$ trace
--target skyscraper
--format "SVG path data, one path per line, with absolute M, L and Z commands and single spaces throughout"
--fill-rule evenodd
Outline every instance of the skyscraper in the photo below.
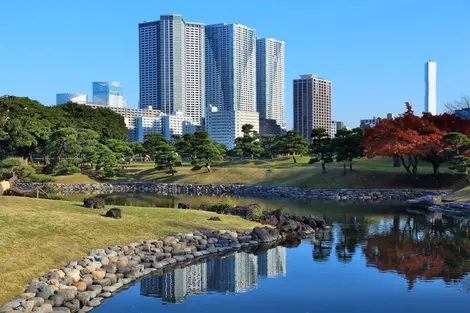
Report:
M 103 106 L 123 108 L 125 107 L 125 102 L 123 98 L 123 93 L 122 88 L 119 82 L 92 82 L 93 96 L 93 104 L 103 105 Z
M 294 103 L 293 107 L 294 115 L 294 129 L 303 137 L 307 139 L 311 142 L 311 131 L 315 128 L 324 128 L 331 136 L 332 132 L 331 114 L 332 96 L 332 86 L 331 81 L 326 80 L 315 75 L 309 74 L 307 75 L 301 75 L 300 79 L 295 79 L 293 88 Z
M 63 103 L 71 102 L 79 104 L 87 104 L 87 94 L 73 93 L 60 93 L 56 94 L 56 105 L 65 104 Z
M 428 61 L 425 65 L 425 104 L 424 111 L 436 115 L 437 113 L 437 100 L 436 96 L 437 92 L 436 93 L 437 85 L 437 66 L 436 62 Z
M 284 126 L 284 42 L 270 38 L 257 39 L 256 51 L 257 59 L 256 57 L 257 94 L 257 110 L 260 114 L 260 118 L 276 120 L 277 125 Z
M 256 112 L 256 31 L 243 25 L 237 24 L 216 24 L 205 26 L 206 56 L 206 105 L 212 105 L 217 107 L 221 111 L 243 111 Z
M 196 123 L 200 123 L 201 119 L 204 115 L 205 85 L 205 57 L 204 24 L 185 22 L 180 15 L 171 14 L 160 16 L 160 21 L 144 22 L 139 24 L 139 55 L 140 77 L 140 97 L 139 106 L 143 108 L 151 106 L 167 114 L 174 114 L 178 112 L 182 112 Z

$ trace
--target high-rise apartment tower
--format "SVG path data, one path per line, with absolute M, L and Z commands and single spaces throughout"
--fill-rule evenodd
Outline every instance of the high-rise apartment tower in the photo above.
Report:
M 425 64 L 425 106 L 424 111 L 436 115 L 437 113 L 437 66 L 436 62 L 430 61 Z
M 275 120 L 278 125 L 284 127 L 284 42 L 270 38 L 262 38 L 257 40 L 256 52 L 257 56 L 256 63 L 257 89 L 257 110 L 260 114 L 260 118 Z
M 298 132 L 301 136 L 307 139 L 311 142 L 311 131 L 315 128 L 323 128 L 332 136 L 332 130 L 331 108 L 332 102 L 332 82 L 321 78 L 315 75 L 309 74 L 307 75 L 301 75 L 300 79 L 295 79 L 294 81 L 293 92 L 294 130 Z
M 200 23 L 185 22 L 180 15 L 171 14 L 161 15 L 159 21 L 144 22 L 139 24 L 139 61 L 140 83 L 140 96 L 139 107 L 144 108 L 151 106 L 167 114 L 173 114 L 180 112 L 189 117 L 198 125 L 204 116 L 205 98 L 205 46 L 204 25 Z

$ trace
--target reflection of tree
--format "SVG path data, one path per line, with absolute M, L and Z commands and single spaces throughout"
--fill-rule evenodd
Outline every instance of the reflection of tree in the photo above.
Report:
M 357 246 L 366 240 L 368 232 L 368 224 L 364 216 L 354 216 L 344 217 L 344 222 L 341 224 L 339 233 L 338 234 L 338 242 L 336 245 L 336 254 L 339 261 L 345 263 L 351 261 L 354 254 Z
M 312 253 L 313 260 L 317 262 L 323 262 L 327 261 L 331 253 L 333 241 L 333 235 L 331 231 L 319 231 L 315 233 L 315 237 L 311 239 L 314 246 Z
M 428 224 L 424 216 L 409 216 L 404 226 L 400 229 L 399 219 L 394 219 L 392 227 L 386 231 L 369 237 L 363 250 L 369 266 L 374 266 L 383 271 L 395 271 L 405 276 L 408 280 L 410 289 L 412 289 L 417 279 L 428 279 L 441 278 L 446 282 L 452 282 L 461 278 L 470 271 L 470 237 L 467 230 L 456 228 L 452 224 L 444 225 L 442 219 L 426 219 L 433 222 Z

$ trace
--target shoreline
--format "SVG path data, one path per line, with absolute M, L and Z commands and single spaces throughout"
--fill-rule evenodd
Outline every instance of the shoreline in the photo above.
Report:
M 158 195 L 176 195 L 199 196 L 232 196 L 253 197 L 273 199 L 324 200 L 342 201 L 357 200 L 369 201 L 396 200 L 406 200 L 431 195 L 441 195 L 447 192 L 440 190 L 408 189 L 315 189 L 295 187 L 286 187 L 255 185 L 221 184 L 212 184 L 208 185 L 198 184 L 179 184 L 157 183 L 141 182 L 143 183 L 103 183 L 81 184 L 63 184 L 51 183 L 45 184 L 57 187 L 60 194 L 93 194 L 132 193 L 150 193 Z M 23 190 L 31 189 L 41 184 L 35 183 L 18 183 L 14 186 Z

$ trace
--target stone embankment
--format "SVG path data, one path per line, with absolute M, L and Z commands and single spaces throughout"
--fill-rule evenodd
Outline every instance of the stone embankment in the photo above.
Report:
M 78 193 L 83 194 L 135 193 L 151 193 L 161 195 L 174 195 L 178 194 L 200 196 L 236 196 L 270 198 L 287 198 L 299 200 L 333 200 L 337 201 L 358 200 L 372 200 L 376 201 L 389 200 L 405 200 L 420 197 L 427 195 L 436 195 L 442 193 L 438 191 L 434 191 L 415 189 L 315 189 L 291 187 L 262 186 L 256 185 L 218 184 L 203 185 L 197 184 L 178 184 L 156 183 L 96 183 L 94 184 L 55 184 L 61 193 L 66 194 Z M 19 183 L 14 186 L 20 189 L 30 189 L 36 185 L 33 183 Z
M 256 204 L 252 206 L 220 209 L 220 213 L 238 215 L 248 219 L 254 219 L 277 227 L 255 227 L 252 232 L 240 231 L 199 231 L 174 235 L 127 245 L 113 246 L 95 250 L 80 260 L 71 262 L 67 265 L 51 271 L 37 280 L 31 281 L 23 294 L 2 306 L 0 312 L 34 312 L 38 313 L 59 312 L 80 313 L 90 311 L 111 296 L 143 277 L 152 273 L 172 270 L 174 268 L 205 261 L 209 258 L 235 253 L 241 251 L 252 252 L 256 250 L 269 248 L 280 244 L 290 245 L 302 238 L 310 236 L 316 231 L 322 231 L 329 228 L 323 220 L 311 216 L 303 217 L 275 211 L 271 213 L 260 212 Z
M 448 216 L 462 218 L 460 217 L 470 218 L 470 202 L 442 202 L 442 198 L 439 196 L 428 195 L 414 199 L 409 199 L 406 203 L 412 206 L 443 214 Z

